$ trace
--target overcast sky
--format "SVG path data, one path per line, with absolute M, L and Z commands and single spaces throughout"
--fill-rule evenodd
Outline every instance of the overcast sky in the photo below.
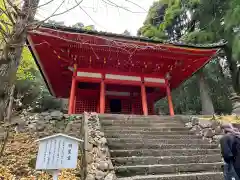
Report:
M 148 10 L 155 0 L 110 0 L 110 2 L 113 2 L 130 10 L 135 12 L 134 13 L 118 8 L 112 6 L 105 3 L 109 0 L 83 0 L 80 5 L 80 7 L 77 7 L 70 11 L 61 15 L 57 16 L 51 18 L 51 20 L 64 21 L 65 25 L 72 25 L 78 22 L 82 22 L 85 26 L 88 25 L 95 25 L 96 29 L 98 30 L 116 33 L 123 33 L 124 29 L 130 31 L 132 35 L 136 35 L 137 31 L 142 25 L 147 15 Z M 37 13 L 37 19 L 43 19 L 48 17 L 54 13 L 59 5 L 64 1 L 61 7 L 55 14 L 58 14 L 71 8 L 81 1 L 79 0 L 54 0 L 49 4 L 41 7 Z M 40 0 L 40 5 L 50 1 L 48 0 Z M 138 4 L 136 5 L 132 3 Z

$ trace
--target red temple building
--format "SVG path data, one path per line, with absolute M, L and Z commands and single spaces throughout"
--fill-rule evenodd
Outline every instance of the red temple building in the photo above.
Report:
M 46 25 L 36 30 L 30 31 L 27 39 L 32 53 L 41 71 L 50 92 L 55 96 L 61 98 L 69 98 L 69 114 L 77 114 L 86 111 L 90 112 L 109 113 L 136 114 L 150 115 L 154 113 L 154 103 L 159 99 L 167 96 L 169 105 L 169 111 L 170 115 L 174 115 L 174 109 L 171 96 L 171 90 L 178 87 L 184 81 L 190 77 L 212 59 L 220 49 L 221 45 L 217 44 L 206 47 L 193 45 L 188 45 L 155 41 L 143 38 L 98 32 L 88 31 L 65 27 Z

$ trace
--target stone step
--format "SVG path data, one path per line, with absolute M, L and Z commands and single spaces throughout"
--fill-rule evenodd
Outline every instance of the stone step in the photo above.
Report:
M 164 119 L 160 118 L 150 119 L 134 118 L 129 118 L 131 119 L 127 118 L 123 118 L 121 119 L 100 119 L 101 124 L 110 124 L 108 123 L 117 124 L 138 124 L 155 123 L 178 123 L 183 124 L 181 120 L 179 119 Z
M 139 127 L 143 128 L 148 127 L 183 127 L 183 124 L 180 122 L 174 122 L 176 123 L 172 122 L 173 123 L 169 122 L 170 123 L 166 122 L 134 122 L 136 123 L 128 122 L 120 122 L 114 121 L 116 122 L 103 122 L 100 124 L 104 127 L 110 127 L 108 126 L 116 128 L 122 127 L 120 128 L 131 127 Z
M 144 125 L 154 123 L 162 124 L 166 123 L 175 124 L 183 124 L 183 122 L 181 120 L 177 119 L 170 120 L 156 119 L 128 119 L 124 120 L 124 119 L 113 120 L 109 120 L 101 119 L 100 121 L 102 125 L 126 125 L 124 124 L 131 125 Z
M 167 132 L 156 130 L 143 131 L 131 130 L 124 130 L 124 129 L 120 131 L 118 130 L 111 130 L 107 129 L 107 131 L 105 128 L 104 132 L 106 135 L 107 136 L 113 135 L 113 136 L 121 134 L 128 135 L 134 134 L 145 135 L 192 135 L 195 133 L 188 131 L 190 130 L 180 131 L 165 131 Z
M 217 162 L 219 163 L 198 163 L 178 164 L 162 164 L 146 165 L 126 166 L 121 166 L 115 167 L 115 170 L 118 177 L 127 177 L 132 175 L 134 176 L 138 175 L 153 174 L 160 174 L 158 175 L 165 174 L 177 173 L 196 172 L 203 172 L 211 170 L 212 171 L 221 171 L 223 163 L 221 162 Z
M 114 134 L 116 135 L 112 134 L 113 135 L 109 134 L 105 134 L 106 137 L 109 138 L 141 138 L 158 139 L 202 139 L 202 137 L 201 136 L 193 135 L 171 135 L 173 134 L 167 135 L 160 135 L 138 134 L 125 134 L 119 133 L 121 134 Z
M 143 128 L 139 127 L 113 127 L 107 126 L 109 127 L 103 127 L 104 130 L 110 130 L 118 132 L 127 131 L 127 130 L 132 131 L 155 131 L 164 132 L 181 131 L 189 131 L 190 129 L 186 127 L 147 127 Z
M 210 142 L 206 139 L 207 140 L 199 139 L 157 139 L 139 138 L 120 138 L 122 139 L 116 138 L 108 138 L 107 140 L 109 144 L 122 143 L 124 147 L 125 142 L 126 143 L 136 143 L 153 144 L 159 143 L 166 144 L 202 144 Z
M 169 149 L 165 150 L 153 149 L 135 149 L 133 150 L 111 150 L 111 157 L 122 157 L 141 156 L 182 156 L 180 155 L 185 156 L 201 155 L 210 154 L 220 154 L 220 150 L 218 149 L 188 149 L 187 151 L 184 149 Z
M 168 124 L 157 125 L 153 124 L 153 125 L 148 124 L 150 125 L 137 126 L 131 125 L 127 126 L 117 125 L 119 126 L 114 125 L 110 126 L 102 126 L 104 130 L 105 129 L 111 129 L 115 130 L 116 128 L 116 130 L 127 129 L 137 130 L 154 129 L 168 129 L 172 130 L 176 129 L 177 131 L 182 130 L 189 130 L 189 128 L 182 126 L 184 125 L 178 124 L 174 125 Z
M 102 115 L 99 115 L 100 120 L 104 119 L 105 120 L 119 120 L 123 119 L 121 120 L 137 119 L 147 119 L 145 120 L 151 119 L 155 120 L 156 119 L 162 119 L 167 120 L 172 119 L 170 120 L 175 119 L 179 119 L 179 117 L 164 116 L 152 115 L 145 116 L 139 115 L 122 114 L 121 114 L 106 114 Z
M 100 118 L 100 122 L 111 122 L 115 121 L 118 122 L 116 121 L 123 122 L 182 122 L 181 119 L 177 118 L 161 117 L 156 117 L 152 118 L 146 117 L 131 117 L 127 116 L 125 117 L 108 117 Z
M 136 149 L 132 150 L 111 150 L 111 157 L 123 157 L 142 156 L 182 156 L 180 155 L 185 156 L 201 155 L 212 154 L 220 154 L 220 149 L 181 149 L 169 149 L 165 150 L 153 149 Z
M 136 176 L 130 177 L 118 178 L 118 180 L 223 180 L 223 173 L 219 172 L 205 172 L 201 173 L 195 173 L 177 174 L 159 175 L 150 175 Z
M 109 148 L 113 150 L 126 149 L 157 149 L 161 150 L 166 149 L 185 149 L 186 151 L 190 148 L 191 149 L 195 148 L 202 149 L 214 149 L 218 148 L 218 145 L 214 144 L 162 144 L 158 143 L 154 144 L 134 143 L 124 143 L 126 144 L 120 143 L 115 143 L 113 144 L 109 144 Z
M 161 164 L 178 164 L 197 163 L 206 163 L 217 162 L 221 162 L 221 156 L 217 154 L 218 155 L 204 155 L 186 156 L 157 156 L 159 157 L 153 156 L 134 157 L 116 157 L 112 159 L 112 161 L 115 166 L 126 165 L 130 166 L 135 165 L 142 165 Z

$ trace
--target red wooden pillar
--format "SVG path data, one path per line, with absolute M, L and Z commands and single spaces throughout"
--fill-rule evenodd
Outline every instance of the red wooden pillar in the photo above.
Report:
M 103 79 L 100 84 L 100 113 L 103 114 L 105 113 L 105 84 Z
M 76 88 L 77 80 L 76 82 L 77 70 L 77 66 L 75 63 L 74 67 L 72 79 L 72 83 L 70 92 L 69 103 L 68 114 L 73 114 L 75 111 L 76 104 L 75 106 L 76 100 L 75 102 L 76 94 Z
M 76 79 L 73 75 L 71 89 L 70 93 L 69 104 L 68 114 L 73 114 L 74 112 L 74 108 L 75 104 L 74 106 L 75 101 L 76 87 Z
M 147 116 L 148 114 L 147 98 L 146 93 L 146 89 L 144 83 L 142 83 L 141 86 L 141 93 L 142 101 L 143 115 Z
M 168 84 L 166 84 L 166 88 L 168 101 L 169 109 L 170 116 L 174 116 L 175 114 L 174 113 L 174 109 L 171 95 L 171 92 Z
M 76 114 L 76 95 L 75 95 L 73 108 L 73 114 Z

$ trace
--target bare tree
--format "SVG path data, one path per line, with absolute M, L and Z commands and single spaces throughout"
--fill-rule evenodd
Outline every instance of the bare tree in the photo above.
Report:
M 131 33 L 127 30 L 125 30 L 122 34 L 127 36 L 131 36 Z
M 5 14 L 7 18 L 6 19 L 2 19 L 2 23 L 0 27 L 1 34 L 4 41 L 2 46 L 2 50 L 0 56 L 0 115 L 0 121 L 4 117 L 6 110 L 9 105 L 9 97 L 11 88 L 14 83 L 15 78 L 18 67 L 20 61 L 23 48 L 25 44 L 27 33 L 27 28 L 30 23 L 34 21 L 34 16 L 36 12 L 39 0 L 24 0 L 21 8 L 14 3 L 10 0 L 3 0 L 5 7 L 1 7 L 1 12 Z
M 23 48 L 25 45 L 28 30 L 36 28 L 44 22 L 54 16 L 63 14 L 78 6 L 82 1 L 79 2 L 71 8 L 64 11 L 60 13 L 56 13 L 65 0 L 63 0 L 59 7 L 55 10 L 53 14 L 42 21 L 38 22 L 34 22 L 34 17 L 38 8 L 39 0 L 23 0 L 19 2 L 22 4 L 16 4 L 20 1 L 3 0 L 4 7 L 0 7 L 1 14 L 5 17 L 0 20 L 0 33 L 2 41 L 1 43 L 0 62 L 0 120 L 3 120 L 4 116 L 6 116 L 6 111 L 10 101 L 9 100 L 10 90 L 15 80 L 17 70 L 20 63 Z M 54 0 L 50 0 L 50 1 L 40 6 L 48 4 Z

